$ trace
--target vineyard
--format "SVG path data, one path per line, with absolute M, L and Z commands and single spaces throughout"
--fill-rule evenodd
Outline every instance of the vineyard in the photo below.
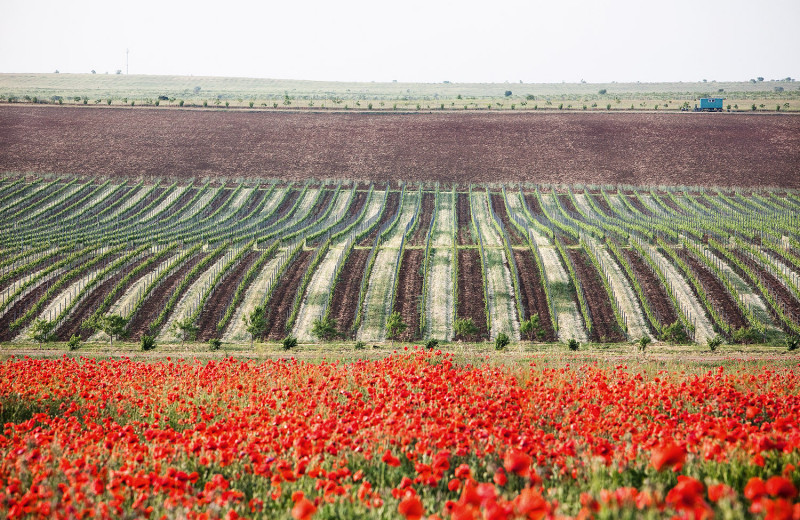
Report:
M 340 337 L 368 342 L 442 340 L 493 341 L 503 333 L 512 340 L 604 342 L 636 341 L 646 336 L 657 341 L 706 343 L 718 336 L 731 343 L 769 343 L 800 334 L 800 195 L 796 191 L 593 185 L 465 184 L 330 181 L 238 180 L 189 181 L 6 175 L 0 183 L 0 341 L 23 342 L 46 339 L 103 341 L 150 336 L 163 343 L 191 338 L 243 342 L 297 337 L 302 342 Z M 394 328 L 398 316 L 406 328 Z

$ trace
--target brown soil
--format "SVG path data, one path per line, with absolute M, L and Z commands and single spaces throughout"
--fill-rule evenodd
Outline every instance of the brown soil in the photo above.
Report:
M 336 320 L 338 331 L 346 337 L 352 337 L 351 329 L 357 313 L 358 298 L 360 291 L 360 286 L 370 251 L 369 249 L 354 249 L 349 255 L 343 266 L 341 273 L 336 283 L 330 309 L 330 316 Z
M 38 286 L 14 305 L 0 318 L 0 341 L 8 341 L 12 339 L 26 326 L 34 320 L 34 316 L 22 323 L 22 327 L 11 332 L 10 325 L 17 319 L 22 316 L 46 293 L 48 289 L 61 278 L 57 277 L 44 284 Z M 90 259 L 88 258 L 79 263 L 76 263 L 72 269 L 76 269 L 79 277 L 84 275 L 87 269 L 81 265 Z M 61 291 L 57 291 L 44 302 L 43 308 L 47 306 L 53 299 L 57 298 Z M 100 266 L 104 266 L 111 262 L 115 261 L 117 257 L 113 255 L 104 261 Z M 78 280 L 75 277 L 73 281 Z M 65 276 L 69 271 L 64 273 Z M 62 287 L 62 291 L 66 289 Z
M 713 208 L 712 207 L 711 203 L 699 194 L 692 194 L 692 196 L 693 200 L 703 207 L 707 209 Z
M 769 292 L 776 300 L 784 313 L 796 324 L 800 323 L 800 303 L 779 280 L 747 256 L 739 251 L 734 250 L 733 254 L 749 267 L 763 283 L 767 288 Z M 768 306 L 779 324 L 787 329 L 778 318 L 771 306 Z M 748 279 L 744 273 L 738 273 Z M 788 333 L 792 332 L 789 330 L 784 330 Z
M 408 244 L 414 246 L 423 245 L 427 235 L 433 215 L 433 211 L 435 206 L 435 193 L 423 192 L 422 197 L 420 212 L 418 216 L 418 221 L 414 232 L 408 242 Z
M 559 195 L 559 200 L 562 206 L 569 212 L 575 214 L 579 214 L 573 203 L 571 199 L 568 195 Z
M 190 187 L 185 190 L 178 199 L 172 206 L 167 213 L 159 219 L 163 221 L 163 220 L 177 216 L 193 198 L 196 194 L 199 188 Z
M 472 237 L 471 228 L 471 208 L 468 193 L 458 193 L 456 201 L 457 219 L 457 223 L 458 227 L 457 232 L 458 245 L 465 245 L 474 244 L 475 242 Z
M 116 217 L 116 220 L 121 221 L 134 216 L 160 196 L 166 188 L 159 187 L 154 189 L 146 196 L 132 207 Z
M 36 264 L 28 266 L 24 271 L 15 276 L 10 277 L 7 281 L 0 285 L 0 292 L 1 292 L 12 285 L 19 280 L 31 274 L 31 273 L 47 267 L 62 260 L 66 255 L 58 254 L 51 258 L 38 260 Z
M 419 309 L 423 283 L 422 266 L 424 249 L 404 249 L 403 256 L 397 284 L 397 296 L 395 302 L 394 311 L 400 312 L 404 323 L 407 325 L 407 330 L 398 338 L 404 341 L 412 341 L 420 338 L 419 332 L 420 326 L 420 314 Z
M 345 220 L 349 223 L 360 214 L 366 202 L 368 193 L 364 191 L 357 191 L 347 211 Z
M 159 286 L 152 291 L 145 302 L 129 324 L 129 339 L 133 341 L 138 341 L 143 334 L 149 333 L 149 327 L 151 323 L 155 321 L 168 302 L 172 294 L 189 271 L 207 255 L 203 252 L 199 252 L 192 257 L 178 270 L 164 278 Z
M 268 326 L 262 338 L 270 340 L 280 340 L 286 336 L 285 327 L 292 309 L 296 293 L 304 276 L 312 257 L 313 251 L 309 250 L 302 250 L 281 277 L 280 281 L 273 292 L 270 300 L 267 304 L 266 312 Z
M 456 340 L 481 339 L 488 339 L 488 333 L 483 286 L 483 280 L 481 270 L 480 254 L 478 249 L 458 249 L 458 287 L 457 318 L 471 318 L 478 331 L 476 338 L 463 338 L 456 334 Z
M 267 193 L 265 190 L 255 189 L 249 198 L 245 202 L 241 208 L 236 212 L 232 219 L 234 221 L 238 221 L 248 216 L 262 201 Z
M 652 217 L 653 215 L 652 211 L 643 205 L 641 201 L 635 196 L 628 196 L 628 200 L 631 204 L 636 209 L 645 216 Z
M 87 195 L 97 187 L 95 184 L 87 182 L 73 194 L 63 201 L 55 205 L 46 211 L 43 215 L 38 218 L 41 220 L 45 220 L 54 215 L 67 208 Z M 76 211 L 80 212 L 80 208 L 73 208 L 73 213 Z M 72 215 L 68 215 L 63 218 L 68 218 Z
M 293 207 L 300 195 L 300 190 L 292 189 L 284 198 L 280 204 L 266 220 L 264 226 L 265 228 L 273 224 L 285 216 L 292 207 Z
M 584 294 L 591 315 L 593 327 L 591 341 L 614 342 L 625 341 L 626 337 L 623 332 L 619 329 L 611 302 L 600 277 L 601 276 L 592 264 L 584 250 L 571 248 L 567 250 L 575 267 L 576 273 L 583 286 Z
M 544 341 L 555 341 L 556 337 L 552 327 L 551 317 L 538 267 L 535 262 L 533 252 L 529 249 L 514 249 L 513 253 L 517 266 L 520 282 L 520 293 L 522 302 L 523 316 L 526 321 L 532 315 L 538 313 L 541 324 L 545 331 Z
M 72 335 L 79 335 L 83 342 L 92 335 L 94 331 L 90 329 L 81 328 L 82 323 L 91 316 L 100 306 L 106 297 L 121 280 L 137 266 L 147 261 L 151 255 L 147 255 L 137 262 L 126 265 L 125 268 L 115 272 L 113 276 L 99 285 L 93 290 L 76 307 L 68 319 L 61 325 L 56 333 L 57 337 L 60 341 L 68 341 Z M 146 274 L 146 272 L 142 272 L 137 279 Z
M 206 301 L 197 323 L 199 327 L 198 340 L 205 341 L 219 336 L 216 326 L 225 314 L 235 292 L 242 279 L 253 264 L 259 257 L 261 253 L 253 250 L 246 254 L 239 263 L 225 278 Z
M 626 248 L 621 250 L 629 263 L 642 289 L 648 304 L 659 323 L 663 326 L 671 325 L 679 319 L 677 314 L 663 286 L 657 276 L 635 250 Z
M 722 317 L 734 330 L 739 329 L 748 325 L 744 316 L 731 295 L 724 286 L 706 266 L 696 259 L 694 255 L 690 254 L 685 251 L 679 250 L 678 254 L 687 263 L 705 291 L 712 305 Z M 693 285 L 692 289 L 694 293 Z
M 680 113 L 467 113 L 401 114 L 172 110 L 21 105 L 0 106 L 0 171 L 61 172 L 109 176 L 184 177 L 272 177 L 298 179 L 325 177 L 367 180 L 443 181 L 464 183 L 507 182 L 561 183 L 567 171 L 572 183 L 650 185 L 761 186 L 800 187 L 800 116 L 743 114 L 714 117 Z M 703 142 L 703 153 L 698 153 L 697 142 Z
M 525 194 L 525 200 L 527 203 L 530 212 L 535 216 L 544 216 L 543 212 L 540 206 L 538 199 L 534 193 Z
M 659 194 L 660 200 L 667 206 L 674 211 L 679 214 L 683 214 L 683 210 L 669 197 L 664 194 Z
M 368 235 L 360 241 L 359 246 L 372 246 L 376 240 L 381 227 L 392 219 L 396 213 L 399 205 L 400 193 L 395 191 L 396 192 L 390 192 L 387 198 L 384 210 L 379 221 Z
M 232 195 L 235 190 L 231 189 L 222 188 L 210 202 L 202 211 L 199 217 L 201 220 L 211 215 L 224 204 L 227 199 Z
M 511 221 L 508 215 L 502 194 L 493 193 L 491 196 L 491 201 L 494 212 L 501 220 L 506 229 L 510 241 L 512 245 L 520 245 L 524 243 L 522 238 L 518 232 L 515 225 Z
M 611 209 L 608 203 L 603 195 L 599 194 L 600 195 L 591 195 L 599 208 L 604 212 L 606 216 L 612 217 L 616 216 L 615 212 Z
M 127 186 L 126 186 L 121 189 L 100 206 L 96 206 L 88 211 L 85 215 L 87 217 L 92 217 L 109 208 L 114 208 L 123 203 L 123 202 L 131 193 L 135 184 L 129 181 Z

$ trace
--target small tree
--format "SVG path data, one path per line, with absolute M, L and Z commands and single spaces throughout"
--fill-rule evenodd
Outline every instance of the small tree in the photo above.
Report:
M 645 335 L 646 336 L 644 336 L 638 340 L 637 345 L 639 352 L 644 353 L 647 347 L 651 342 L 652 341 L 650 337 Z
M 297 340 L 297 339 L 291 336 L 287 336 L 282 342 L 283 347 L 285 350 L 289 350 L 297 346 L 298 341 Z
M 337 324 L 335 319 L 328 316 L 329 317 L 318 318 L 314 320 L 312 324 L 311 335 L 322 341 L 329 341 L 338 336 Z
M 707 344 L 710 350 L 713 352 L 718 348 L 718 346 L 722 344 L 723 340 L 719 335 L 717 335 L 712 338 L 707 338 Z
M 580 342 L 573 338 L 568 341 L 568 348 L 573 351 L 578 351 L 580 348 Z
M 500 350 L 504 349 L 510 342 L 510 339 L 507 334 L 501 333 L 496 337 L 495 344 L 495 349 Z
M 534 313 L 529 319 L 522 322 L 520 326 L 520 332 L 530 340 L 536 339 L 541 341 L 545 335 L 545 331 L 541 324 L 541 321 L 538 313 Z
M 222 342 L 219 338 L 212 338 L 208 340 L 208 342 L 210 350 L 215 351 L 219 350 L 221 346 Z
M 172 324 L 171 329 L 175 334 L 181 338 L 182 346 L 187 339 L 194 340 L 199 330 L 199 328 L 195 325 L 190 316 L 188 316 L 181 320 L 177 320 Z
M 148 351 L 152 350 L 156 348 L 155 337 L 148 335 L 142 335 L 140 343 L 140 347 L 142 351 Z
M 113 344 L 114 337 L 120 338 L 126 335 L 127 331 L 128 320 L 120 315 L 114 314 L 104 316 L 98 320 L 96 326 L 110 337 L 110 344 Z
M 55 323 L 38 317 L 31 326 L 29 334 L 32 340 L 40 344 L 49 342 L 52 338 L 52 333 Z
M 268 323 L 266 317 L 265 307 L 262 305 L 256 307 L 248 316 L 244 316 L 243 319 L 246 327 L 246 331 L 251 335 L 251 347 L 253 346 L 253 342 L 256 337 L 261 337 L 266 330 Z
M 438 340 L 434 339 L 430 339 L 426 342 L 425 346 L 427 350 L 432 350 L 437 347 L 439 343 Z
M 70 351 L 72 351 L 76 350 L 80 347 L 81 339 L 79 335 L 77 335 L 73 334 L 67 343 L 67 345 Z
M 600 89 L 598 93 L 601 95 L 603 95 L 607 94 L 607 89 Z
M 387 321 L 386 326 L 386 334 L 391 340 L 392 346 L 394 340 L 399 336 L 407 329 L 407 325 L 403 322 L 401 314 L 395 310 L 390 316 Z
M 787 336 L 785 340 L 786 342 L 787 348 L 789 351 L 793 351 L 797 349 L 800 344 L 800 339 L 796 336 Z
M 462 338 L 470 339 L 477 334 L 478 330 L 473 321 L 472 318 L 456 318 L 454 325 L 454 330 L 456 334 Z
M 506 98 L 507 97 L 510 97 L 512 95 L 512 91 L 508 90 L 506 90 L 504 94 Z

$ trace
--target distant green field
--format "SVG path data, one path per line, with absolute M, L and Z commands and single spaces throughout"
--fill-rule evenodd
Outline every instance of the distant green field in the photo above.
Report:
M 640 109 L 677 110 L 686 103 L 692 108 L 699 97 L 723 96 L 733 110 L 777 110 L 800 110 L 800 86 L 794 81 L 631 83 L 426 83 L 379 82 L 357 83 L 220 77 L 95 74 L 50 74 L 0 74 L 0 101 L 35 102 L 74 104 L 121 104 L 154 105 L 159 98 L 162 105 L 204 105 L 265 108 L 326 108 L 375 110 L 484 109 L 520 110 L 543 109 L 601 110 Z

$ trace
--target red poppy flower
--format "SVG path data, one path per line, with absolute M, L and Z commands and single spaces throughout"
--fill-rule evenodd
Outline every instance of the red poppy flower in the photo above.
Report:
M 661 471 L 664 467 L 671 467 L 675 472 L 680 471 L 685 461 L 686 455 L 686 449 L 673 443 L 669 443 L 661 447 L 654 449 L 651 454 L 651 463 L 657 471 Z
M 510 473 L 514 473 L 524 477 L 530 476 L 530 466 L 532 462 L 532 458 L 528 454 L 516 449 L 511 449 L 505 455 L 503 465 L 505 470 Z
M 317 509 L 312 502 L 305 498 L 301 498 L 296 502 L 291 511 L 292 517 L 296 520 L 307 520 L 311 518 L 316 513 Z
M 401 500 L 398 506 L 398 512 L 408 520 L 419 520 L 425 512 L 421 501 L 418 496 L 409 494 Z

